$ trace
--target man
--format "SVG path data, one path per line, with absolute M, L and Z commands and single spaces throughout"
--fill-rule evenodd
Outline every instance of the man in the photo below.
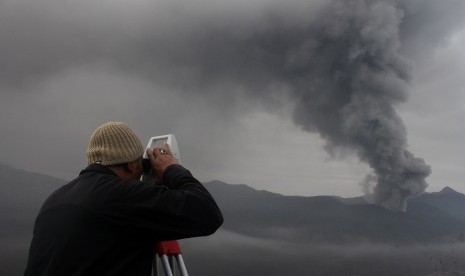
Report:
M 57 190 L 45 201 L 36 220 L 25 275 L 57 275 L 61 276 L 76 275 L 141 275 L 150 276 L 155 244 L 160 241 L 180 239 L 189 237 L 209 235 L 215 232 L 223 222 L 222 214 L 211 195 L 172 155 L 167 144 L 163 148 L 147 149 L 150 162 L 162 184 L 156 185 L 138 181 L 143 171 L 142 163 L 143 147 L 139 139 L 125 123 L 117 122 L 109 122 L 98 127 L 91 136 L 87 152 L 88 165 L 77 178 Z

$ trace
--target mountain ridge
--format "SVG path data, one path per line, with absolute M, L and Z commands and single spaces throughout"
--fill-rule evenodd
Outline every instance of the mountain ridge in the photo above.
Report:
M 257 190 L 245 185 L 233 185 L 218 181 L 204 183 L 221 205 L 225 216 L 225 228 L 237 232 L 258 237 L 263 236 L 274 239 L 280 239 L 279 234 L 273 234 L 273 230 L 284 226 L 293 230 L 294 236 L 310 242 L 357 242 L 363 240 L 368 240 L 374 242 L 400 242 L 431 243 L 449 241 L 449 242 L 460 241 L 465 234 L 465 196 L 451 189 L 447 194 L 439 193 L 411 199 L 407 211 L 398 213 L 390 211 L 373 204 L 361 203 L 346 204 L 340 197 L 328 196 L 305 197 L 301 196 L 286 196 L 261 190 Z M 446 203 L 451 201 L 444 196 L 464 197 L 463 201 L 455 201 L 455 205 L 451 206 Z M 454 211 L 457 205 L 462 207 L 458 211 Z

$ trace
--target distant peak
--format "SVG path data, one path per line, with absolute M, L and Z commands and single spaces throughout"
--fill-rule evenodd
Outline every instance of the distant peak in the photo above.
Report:
M 443 194 L 450 194 L 454 193 L 454 194 L 458 192 L 456 191 L 451 188 L 447 186 L 445 187 L 438 193 Z

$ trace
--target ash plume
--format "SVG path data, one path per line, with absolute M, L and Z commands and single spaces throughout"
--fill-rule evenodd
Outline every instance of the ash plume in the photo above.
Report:
M 405 13 L 391 1 L 335 1 L 326 11 L 322 19 L 311 28 L 314 35 L 301 41 L 287 54 L 288 68 L 296 78 L 292 83 L 298 83 L 295 88 L 300 98 L 295 114 L 295 121 L 306 129 L 318 131 L 327 142 L 326 147 L 330 151 L 339 147 L 347 147 L 355 149 L 360 159 L 368 163 L 376 174 L 366 178 L 365 185 L 375 183 L 371 197 L 374 202 L 391 210 L 406 211 L 406 200 L 410 197 L 422 193 L 427 186 L 425 179 L 431 172 L 430 167 L 420 158 L 415 157 L 407 148 L 406 128 L 393 106 L 407 99 L 408 83 L 411 73 L 411 64 L 407 59 L 399 54 L 399 28 Z
M 173 81 L 190 91 L 206 96 L 234 94 L 235 88 L 230 83 L 240 86 L 247 97 L 266 104 L 276 104 L 274 86 L 283 87 L 296 105 L 293 117 L 295 123 L 307 131 L 316 132 L 325 139 L 328 152 L 333 153 L 342 148 L 354 149 L 361 160 L 369 164 L 374 173 L 365 179 L 364 186 L 373 186 L 367 197 L 375 203 L 394 211 L 405 211 L 407 199 L 423 192 L 427 186 L 425 179 L 430 173 L 430 168 L 425 162 L 408 151 L 406 128 L 394 108 L 395 104 L 406 101 L 412 70 L 412 63 L 400 53 L 400 28 L 408 10 L 395 1 L 385 0 L 335 0 L 330 2 L 315 2 L 308 7 L 309 18 L 292 19 L 276 10 L 272 10 L 255 20 L 256 28 L 248 29 L 239 24 L 231 26 L 227 21 L 220 25 L 195 24 L 191 28 L 193 35 L 188 35 L 185 29 L 174 30 L 170 35 L 182 39 L 174 46 L 169 39 L 156 37 L 144 38 L 136 43 L 138 50 L 121 56 L 132 56 L 131 61 L 150 57 L 149 50 L 156 49 L 166 55 L 166 59 L 155 58 L 157 64 L 164 64 L 165 71 L 160 79 L 160 71 L 153 68 L 153 63 L 138 64 L 116 57 L 123 70 L 145 74 L 159 82 L 166 82 L 166 75 L 175 75 L 180 77 Z M 216 104 L 226 107 L 230 103 L 220 98 Z M 179 68 L 189 68 L 190 75 Z M 223 92 L 209 87 L 222 87 Z
M 266 28 L 249 35 L 245 40 L 230 39 L 225 42 L 224 35 L 218 36 L 223 40 L 215 41 L 215 36 L 210 36 L 208 55 L 214 48 L 214 55 L 223 58 L 199 69 L 206 75 L 215 79 L 238 78 L 242 84 L 247 85 L 249 96 L 266 102 L 272 99 L 273 91 L 269 86 L 270 80 L 285 84 L 295 103 L 294 121 L 305 130 L 319 133 L 325 140 L 327 152 L 334 153 L 340 148 L 349 148 L 355 150 L 361 160 L 369 164 L 375 173 L 365 178 L 364 185 L 374 186 L 368 196 L 370 200 L 388 209 L 405 212 L 407 199 L 423 192 L 427 186 L 425 179 L 432 171 L 427 164 L 407 150 L 407 136 L 405 126 L 393 106 L 406 100 L 412 71 L 412 63 L 398 52 L 401 45 L 399 38 L 400 26 L 405 15 L 404 10 L 393 1 L 373 0 L 336 0 L 322 7 L 312 20 L 304 23 L 284 21 L 278 16 L 271 15 Z

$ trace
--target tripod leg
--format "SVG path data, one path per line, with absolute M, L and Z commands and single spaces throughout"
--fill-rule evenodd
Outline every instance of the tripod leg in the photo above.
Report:
M 154 254 L 154 256 L 152 264 L 152 274 L 150 275 L 155 276 L 159 276 L 158 270 L 157 259 L 157 254 Z
M 162 263 L 164 271 L 166 276 L 173 276 L 173 275 L 168 258 L 166 255 L 162 255 L 161 258 Z
M 181 276 L 188 276 L 188 273 L 185 265 L 181 254 L 177 255 L 176 257 L 178 264 L 178 266 L 181 273 Z
M 174 256 L 171 256 L 171 254 L 168 258 L 170 267 L 173 275 L 174 276 L 176 275 L 175 266 L 175 260 Z

